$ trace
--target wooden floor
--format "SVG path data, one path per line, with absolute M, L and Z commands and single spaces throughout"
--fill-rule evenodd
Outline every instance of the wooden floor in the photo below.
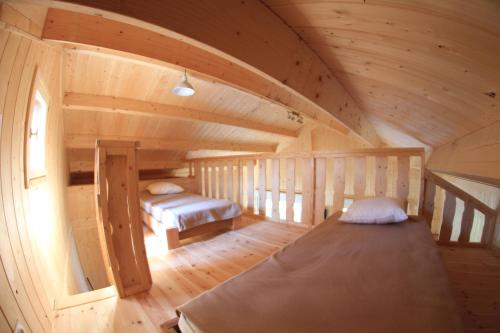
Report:
M 122 300 L 115 296 L 99 301 L 58 311 L 54 324 L 54 332 L 161 332 L 160 325 L 175 317 L 175 308 L 193 297 L 254 265 L 280 248 L 297 238 L 308 230 L 304 228 L 269 222 L 257 222 L 243 217 L 240 228 L 234 231 L 221 232 L 207 236 L 194 237 L 180 242 L 184 246 L 167 252 L 166 245 L 161 243 L 158 238 L 147 229 L 145 239 L 149 262 L 153 280 L 153 286 L 150 292 Z
M 467 332 L 481 332 L 485 333 L 496 332 L 500 332 L 500 257 L 494 256 L 490 250 L 459 247 L 447 247 L 441 246 L 440 250 L 449 275 L 450 280 L 457 302 L 460 307 L 465 327 Z
M 245 218 L 240 229 L 182 241 L 183 247 L 167 252 L 165 244 L 161 243 L 158 238 L 147 230 L 145 240 L 153 281 L 151 292 L 121 300 L 115 296 L 103 300 L 57 311 L 53 332 L 161 332 L 160 325 L 175 317 L 174 308 L 204 291 L 237 274 L 260 261 L 281 247 L 292 241 L 304 233 L 307 229 L 268 222 L 253 223 Z M 500 332 L 500 258 L 494 257 L 490 251 L 478 249 L 442 247 L 440 248 L 458 303 L 461 308 L 467 332 Z

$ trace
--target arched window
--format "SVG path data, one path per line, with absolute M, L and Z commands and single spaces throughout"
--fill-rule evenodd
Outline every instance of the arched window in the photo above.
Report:
M 49 108 L 49 102 L 47 90 L 36 70 L 32 87 L 26 120 L 25 133 L 25 183 L 26 189 L 38 183 L 45 180 L 46 176 L 46 133 L 47 119 Z

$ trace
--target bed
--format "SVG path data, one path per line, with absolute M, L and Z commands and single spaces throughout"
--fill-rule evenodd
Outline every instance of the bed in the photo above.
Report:
M 176 194 L 156 195 L 152 195 L 147 191 L 143 190 L 139 194 L 141 210 L 143 220 L 155 234 L 161 237 L 166 237 L 168 248 L 171 249 L 178 247 L 180 240 L 200 234 L 225 228 L 234 228 L 234 219 L 241 215 L 241 210 L 238 204 L 231 201 L 223 199 L 213 199 L 186 192 Z
M 296 241 L 250 269 L 178 307 L 179 327 L 183 333 L 266 332 L 431 332 L 463 332 L 462 323 L 448 283 L 448 279 L 427 223 L 419 219 L 388 225 L 357 225 L 338 222 L 336 215 L 322 223 Z

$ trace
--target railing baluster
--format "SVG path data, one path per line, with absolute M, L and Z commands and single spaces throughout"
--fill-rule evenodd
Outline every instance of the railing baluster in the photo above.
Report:
M 461 224 L 460 234 L 458 240 L 460 242 L 469 242 L 471 230 L 472 230 L 474 215 L 474 208 L 470 202 L 466 201 L 464 201 L 464 210 L 462 215 Z
M 424 218 L 428 221 L 429 225 L 433 222 L 432 221 L 434 213 L 434 204 L 436 189 L 436 185 L 430 180 L 426 179 L 425 182 L 425 192 L 423 208 L 423 214 Z
M 406 211 L 407 211 L 407 206 L 409 191 L 409 178 L 410 164 L 410 160 L 409 156 L 398 156 L 397 163 L 397 169 L 398 167 L 397 175 L 398 173 L 397 180 L 397 195 L 399 199 L 403 204 Z
M 259 162 L 259 215 L 264 216 L 265 216 L 266 210 L 266 206 L 265 208 L 266 202 L 266 160 L 264 159 L 260 159 Z
M 456 196 L 450 192 L 446 191 L 445 195 L 445 199 L 443 213 L 443 219 L 439 236 L 439 240 L 450 241 L 456 209 Z
M 279 220 L 280 218 L 279 210 L 280 194 L 280 160 L 278 159 L 273 159 L 272 162 L 272 215 L 273 219 Z
M 247 163 L 247 199 L 248 203 L 247 204 L 247 208 L 250 214 L 254 214 L 254 193 L 255 189 L 254 178 L 254 165 L 255 161 L 253 160 L 248 160 Z
M 233 183 L 234 175 L 233 160 L 229 160 L 227 163 L 227 199 L 229 200 L 236 201 L 236 196 L 233 196 Z
M 314 210 L 313 212 L 314 198 L 313 199 L 314 192 L 314 181 L 313 183 L 314 176 L 313 172 L 314 172 L 314 158 L 301 158 L 302 166 L 302 214 L 301 223 L 308 226 L 312 225 Z
M 342 211 L 344 204 L 345 180 L 345 158 L 334 158 L 334 187 L 333 208 L 333 212 Z
M 384 196 L 386 195 L 387 187 L 387 177 L 388 159 L 387 157 L 377 156 L 375 160 L 376 160 L 375 184 L 375 192 L 376 196 Z
M 293 157 L 286 160 L 287 171 L 286 184 L 286 219 L 288 223 L 294 223 L 294 212 L 293 207 L 294 209 L 295 195 L 295 167 L 296 161 Z
M 326 176 L 326 158 L 317 158 L 315 161 L 315 203 L 314 224 L 316 225 L 324 221 L 325 217 L 324 215 L 325 207 L 325 198 Z

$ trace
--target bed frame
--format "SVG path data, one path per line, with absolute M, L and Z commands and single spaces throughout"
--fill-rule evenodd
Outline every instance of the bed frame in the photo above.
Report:
M 203 224 L 187 230 L 181 231 L 175 228 L 171 228 L 167 229 L 163 224 L 158 221 L 151 215 L 141 209 L 141 216 L 143 221 L 158 237 L 166 239 L 168 249 L 174 249 L 180 246 L 180 240 L 204 234 L 227 229 L 234 230 L 240 217 Z M 193 193 L 201 194 L 198 190 L 196 177 L 177 177 L 179 178 L 156 179 L 141 181 L 139 183 L 139 191 L 143 190 L 151 183 L 158 181 L 167 181 L 182 186 L 187 191 Z
M 240 218 L 240 217 L 208 223 L 201 225 L 180 232 L 177 228 L 165 228 L 163 224 L 158 221 L 151 215 L 141 209 L 141 214 L 143 222 L 159 237 L 167 241 L 167 247 L 169 250 L 174 249 L 180 246 L 180 240 L 186 239 L 192 237 L 227 229 L 234 230 L 237 226 L 237 222 Z

